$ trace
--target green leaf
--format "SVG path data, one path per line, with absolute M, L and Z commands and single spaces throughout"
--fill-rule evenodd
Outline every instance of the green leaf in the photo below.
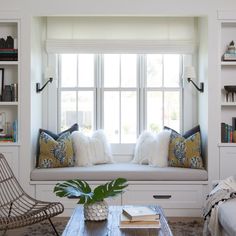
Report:
M 91 199 L 93 194 L 90 187 L 86 181 L 82 181 L 82 180 L 77 179 L 75 180 L 69 180 L 62 183 L 57 183 L 55 187 L 54 188 L 54 192 L 57 196 L 62 197 L 78 197 L 80 198 L 78 203 L 82 203 L 81 204 L 85 203 Z
M 105 184 L 106 185 L 101 185 L 97 187 L 94 189 L 94 193 L 93 197 L 96 201 L 100 201 L 106 198 L 115 196 L 123 192 L 123 189 L 128 186 L 127 181 L 127 180 L 123 178 L 119 178 L 112 181 Z
M 55 187 L 54 188 L 54 192 L 57 196 L 62 197 L 79 197 L 78 204 L 89 204 L 104 200 L 106 198 L 115 196 L 123 192 L 124 188 L 128 186 L 127 181 L 127 180 L 123 178 L 119 178 L 102 185 L 98 186 L 94 189 L 93 193 L 89 185 L 86 181 L 78 180 L 80 179 L 70 180 L 66 181 L 62 183 L 57 183 Z

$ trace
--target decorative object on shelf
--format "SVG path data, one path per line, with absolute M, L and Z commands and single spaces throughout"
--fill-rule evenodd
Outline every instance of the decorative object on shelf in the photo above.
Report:
M 36 92 L 38 93 L 42 91 L 43 91 L 43 90 L 50 81 L 51 84 L 53 80 L 53 76 L 51 68 L 48 67 L 47 69 L 46 67 L 45 78 L 49 78 L 48 79 L 44 85 L 42 85 L 44 86 L 40 88 L 40 83 L 36 83 Z
M 234 102 L 234 96 L 236 92 L 236 86 L 229 85 L 225 85 L 224 88 L 226 92 L 226 102 Z
M 3 92 L 2 99 L 2 101 L 12 101 L 12 90 L 11 85 L 5 85 Z
M 1 112 L 0 115 L 0 134 L 4 134 L 5 132 L 6 117 L 6 113 L 5 112 Z
M 16 83 L 12 84 L 11 83 L 12 97 L 12 101 L 18 101 L 18 84 Z
M 108 215 L 108 211 L 109 209 L 107 204 L 104 199 L 109 197 L 113 197 L 117 195 L 122 193 L 124 188 L 128 186 L 126 179 L 122 178 L 118 178 L 114 180 L 106 183 L 107 184 L 97 186 L 93 191 L 87 182 L 82 180 L 77 179 L 73 180 L 69 180 L 62 183 L 57 183 L 54 188 L 54 192 L 57 196 L 62 197 L 75 198 L 79 198 L 78 204 L 84 204 L 84 216 L 85 220 L 99 221 L 107 219 Z
M 222 59 L 225 61 L 236 61 L 236 50 L 234 41 L 231 41 L 227 47 L 227 49 L 223 55 Z
M 0 68 L 0 101 L 2 101 L 3 90 L 4 86 L 4 68 Z
M 195 69 L 193 66 L 186 66 L 184 70 L 184 78 L 186 78 L 189 83 L 190 81 L 199 92 L 204 92 L 204 84 L 202 81 L 200 84 L 200 89 L 192 79 L 195 79 L 196 78 L 196 74 Z
M 6 42 L 6 46 L 5 44 L 6 48 L 13 49 L 14 47 L 14 40 L 11 36 L 7 36 Z

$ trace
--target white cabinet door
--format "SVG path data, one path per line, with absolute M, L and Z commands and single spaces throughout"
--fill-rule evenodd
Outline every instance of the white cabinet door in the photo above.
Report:
M 18 149 L 20 149 L 16 146 L 5 146 L 1 145 L 0 148 L 0 153 L 2 153 L 5 157 L 13 172 L 17 179 L 19 176 L 19 164 L 18 160 L 19 158 Z
M 228 177 L 236 174 L 236 147 L 220 147 L 220 179 L 224 179 Z

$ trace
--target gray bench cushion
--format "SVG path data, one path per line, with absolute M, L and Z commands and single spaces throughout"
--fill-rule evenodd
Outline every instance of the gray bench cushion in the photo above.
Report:
M 231 199 L 223 203 L 219 206 L 218 217 L 220 223 L 227 235 L 231 236 L 235 236 L 236 234 L 236 216 L 235 218 L 236 212 L 236 199 Z
M 100 180 L 111 180 L 116 178 L 121 177 L 125 178 L 131 181 L 181 181 L 203 181 L 207 180 L 207 170 L 197 169 L 180 168 L 170 167 L 162 168 L 147 166 L 149 165 L 142 165 L 130 163 L 116 163 L 114 164 L 104 164 L 96 165 L 89 167 L 67 167 L 63 168 L 43 169 L 36 169 L 32 170 L 31 175 L 31 180 L 36 181 L 55 181 L 71 179 L 79 178 L 79 179 L 95 181 Z

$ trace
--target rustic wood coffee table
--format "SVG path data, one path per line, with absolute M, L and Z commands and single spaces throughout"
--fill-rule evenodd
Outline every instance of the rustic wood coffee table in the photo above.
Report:
M 163 212 L 160 206 L 152 206 L 160 215 L 161 229 L 120 229 L 119 226 L 120 214 L 122 211 L 122 206 L 109 206 L 109 215 L 107 220 L 103 221 L 84 221 L 83 206 L 79 206 L 75 208 L 75 209 L 62 235 L 63 236 L 130 236 L 134 235 L 139 236 L 147 236 L 145 235 L 154 236 L 173 236 Z

